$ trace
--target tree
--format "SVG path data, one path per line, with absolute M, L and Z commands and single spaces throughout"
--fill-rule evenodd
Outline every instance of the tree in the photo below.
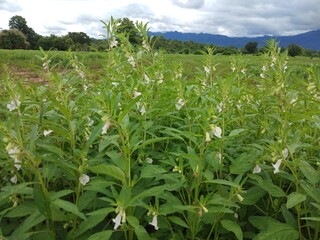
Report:
M 26 37 L 28 42 L 29 42 L 31 50 L 32 49 L 37 49 L 38 47 L 38 41 L 40 37 L 32 28 L 28 27 L 27 22 L 23 17 L 17 15 L 12 17 L 11 18 L 9 21 L 9 28 L 12 29 L 16 29 L 23 33 Z
M 129 35 L 129 42 L 133 45 L 141 44 L 141 38 L 138 33 L 138 31 L 135 26 L 133 22 L 128 18 L 123 18 L 120 22 L 120 24 L 118 28 L 118 33 L 125 33 Z
M 5 49 L 26 49 L 29 47 L 29 43 L 28 43 L 26 38 L 25 35 L 18 30 L 16 29 L 11 29 L 9 30 L 4 30 L 0 32 L 0 48 Z
M 68 32 L 67 37 L 68 37 L 72 39 L 74 43 L 80 43 L 82 45 L 86 44 L 90 44 L 91 40 L 89 36 L 86 33 L 82 32 Z
M 245 48 L 246 53 L 253 54 L 257 52 L 258 50 L 257 45 L 258 47 L 258 42 L 254 41 L 250 41 L 245 45 L 244 50 Z
M 293 44 L 291 44 L 287 46 L 288 54 L 293 57 L 297 56 L 302 54 L 302 49 L 301 47 L 297 45 L 292 43 Z

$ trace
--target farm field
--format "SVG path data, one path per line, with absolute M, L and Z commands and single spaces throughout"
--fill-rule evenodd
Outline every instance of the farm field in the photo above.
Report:
M 42 68 L 41 51 L 33 50 L 8 50 L 0 49 L 0 69 L 0 76 L 4 72 L 3 65 L 8 67 L 19 76 L 24 76 L 32 79 L 40 77 L 42 73 Z M 164 61 L 168 64 L 181 64 L 184 71 L 184 75 L 188 78 L 193 78 L 194 70 L 196 68 L 201 67 L 206 58 L 202 55 L 172 54 L 164 54 Z M 99 72 L 103 68 L 108 65 L 108 52 L 78 52 L 72 54 L 78 57 L 78 58 L 84 65 L 94 73 L 95 71 Z M 298 71 L 306 66 L 313 64 L 320 64 L 320 59 L 300 56 L 295 57 L 289 57 L 289 66 Z M 67 65 L 69 61 L 69 57 L 70 53 L 61 51 L 50 51 L 47 56 L 52 60 L 52 64 L 57 64 L 64 69 Z M 218 72 L 228 72 L 230 63 L 235 56 L 216 55 L 215 58 Z M 242 57 L 244 62 L 251 68 L 260 68 L 263 63 L 263 56 L 243 55 Z M 97 74 L 97 79 L 100 74 Z
M 289 58 L 286 53 L 281 53 L 275 41 L 268 42 L 268 53 L 261 56 L 217 56 L 210 47 L 206 55 L 166 55 L 152 50 L 146 32 L 140 30 L 145 44 L 136 51 L 123 36 L 118 36 L 124 44 L 108 49 L 107 53 L 76 53 L 33 51 L 0 51 L 1 76 L 0 89 L 0 239 L 116 239 L 209 239 L 276 239 L 287 240 L 320 238 L 320 60 L 301 57 Z

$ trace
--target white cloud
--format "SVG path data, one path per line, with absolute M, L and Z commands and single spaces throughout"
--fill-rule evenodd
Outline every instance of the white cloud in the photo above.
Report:
M 134 21 L 138 20 L 148 22 L 151 31 L 176 31 L 200 33 L 224 34 L 230 36 L 284 35 L 295 34 L 320 28 L 320 5 L 317 0 L 293 0 L 289 1 L 269 0 L 245 0 L 241 1 L 235 0 L 127 0 L 120 1 L 108 0 L 20 0 L 14 1 L 0 0 L 0 28 L 8 28 L 9 19 L 16 14 L 25 18 L 29 27 L 33 28 L 38 34 L 47 35 L 51 33 L 59 35 L 71 32 L 82 31 L 93 37 L 98 37 L 104 33 L 103 25 L 99 20 L 108 21 L 111 16 L 118 18 L 127 17 Z

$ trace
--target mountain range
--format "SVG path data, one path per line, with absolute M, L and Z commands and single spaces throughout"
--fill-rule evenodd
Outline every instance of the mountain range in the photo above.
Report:
M 183 33 L 175 31 L 171 32 L 151 32 L 150 35 L 158 36 L 161 35 L 165 38 L 170 40 L 191 41 L 207 44 L 213 44 L 217 46 L 222 46 L 226 47 L 229 46 L 233 46 L 238 48 L 242 48 L 250 41 L 254 41 L 258 42 L 258 47 L 261 47 L 265 45 L 265 42 L 272 38 L 279 42 L 281 47 L 287 47 L 288 45 L 293 43 L 307 49 L 315 50 L 320 51 L 320 29 L 296 35 L 288 36 L 272 36 L 250 37 L 230 37 L 222 35 L 209 34 L 205 33 Z

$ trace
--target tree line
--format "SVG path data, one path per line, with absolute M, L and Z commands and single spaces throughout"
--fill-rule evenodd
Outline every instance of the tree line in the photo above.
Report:
M 43 36 L 35 32 L 32 28 L 27 25 L 26 19 L 21 16 L 15 15 L 9 21 L 9 29 L 0 31 L 0 49 L 39 49 L 40 47 L 45 50 L 56 50 L 65 51 L 70 49 L 74 51 L 105 51 L 108 47 L 109 41 L 106 39 L 100 39 L 90 38 L 85 32 L 69 32 L 65 35 L 59 36 L 52 34 L 48 36 Z M 237 48 L 233 46 L 223 47 L 210 44 L 204 44 L 191 41 L 187 41 L 171 40 L 167 39 L 162 36 L 158 36 L 154 41 L 153 46 L 156 50 L 161 50 L 167 53 L 184 54 L 201 54 L 205 51 L 206 47 L 215 47 L 217 53 L 225 55 L 229 55 L 241 53 L 246 54 L 258 54 L 265 51 L 265 47 L 258 48 L 258 43 L 254 41 L 250 41 L 242 48 Z M 135 46 L 142 46 L 142 40 L 134 24 L 129 18 L 120 19 L 120 26 L 118 31 L 127 33 L 130 42 Z M 304 49 L 296 44 L 291 44 L 287 46 L 289 56 L 305 55 L 310 56 L 320 57 L 320 51 Z

